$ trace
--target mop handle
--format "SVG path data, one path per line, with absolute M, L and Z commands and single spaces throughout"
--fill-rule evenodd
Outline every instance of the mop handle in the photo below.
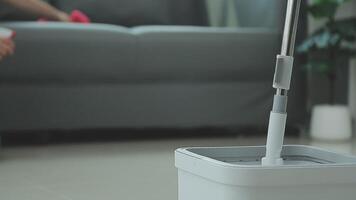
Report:
M 292 73 L 294 59 L 293 57 L 296 37 L 298 24 L 299 13 L 302 0 L 288 0 L 286 17 L 283 38 L 281 52 L 277 57 L 273 86 L 277 91 L 274 96 L 273 107 L 270 115 L 266 148 L 266 156 L 262 160 L 262 165 L 267 166 L 283 165 L 283 160 L 281 157 L 287 117 L 287 104 L 288 98 L 287 93 L 290 88 Z

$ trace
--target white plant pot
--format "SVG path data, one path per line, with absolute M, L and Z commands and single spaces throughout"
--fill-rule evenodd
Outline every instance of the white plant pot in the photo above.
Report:
M 338 141 L 347 140 L 351 139 L 352 135 L 352 127 L 351 114 L 348 106 L 338 105 L 318 105 L 313 107 L 312 115 L 310 133 L 313 139 L 333 141 Z

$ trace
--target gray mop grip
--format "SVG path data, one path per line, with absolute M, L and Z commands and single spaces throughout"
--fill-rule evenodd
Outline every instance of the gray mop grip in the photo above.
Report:
M 277 89 L 281 89 L 288 90 L 290 89 L 291 80 L 293 67 L 294 58 L 290 56 L 286 56 L 278 55 L 277 58 L 276 67 L 274 76 L 273 87 Z
M 288 96 L 280 95 L 276 95 L 275 94 L 273 103 L 273 107 L 272 111 L 278 113 L 285 113 L 287 112 L 287 108 Z

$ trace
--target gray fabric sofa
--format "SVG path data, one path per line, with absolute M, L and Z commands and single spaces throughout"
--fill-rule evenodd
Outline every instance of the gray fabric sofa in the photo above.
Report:
M 17 30 L 17 51 L 15 55 L 0 64 L 0 131 L 27 130 L 110 128 L 178 128 L 262 126 L 266 125 L 273 98 L 272 80 L 276 55 L 280 48 L 281 33 L 279 28 L 242 27 L 238 28 L 222 28 L 187 26 L 136 26 L 131 28 L 115 25 L 99 24 L 83 25 L 59 23 L 9 22 L 0 25 Z M 305 97 L 301 72 L 295 70 L 289 108 L 289 126 L 297 126 L 305 120 Z

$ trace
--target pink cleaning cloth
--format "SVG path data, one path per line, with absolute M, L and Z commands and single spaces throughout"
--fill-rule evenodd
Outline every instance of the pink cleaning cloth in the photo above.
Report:
M 70 18 L 71 22 L 76 23 L 82 23 L 87 24 L 91 22 L 88 16 L 81 11 L 77 10 L 73 10 L 70 16 Z
M 91 21 L 89 17 L 81 11 L 79 10 L 73 10 L 71 13 L 70 18 L 70 22 L 75 23 L 80 23 L 87 24 L 91 23 Z M 45 18 L 41 18 L 37 20 L 39 21 L 37 22 L 45 22 L 49 21 L 49 20 Z

